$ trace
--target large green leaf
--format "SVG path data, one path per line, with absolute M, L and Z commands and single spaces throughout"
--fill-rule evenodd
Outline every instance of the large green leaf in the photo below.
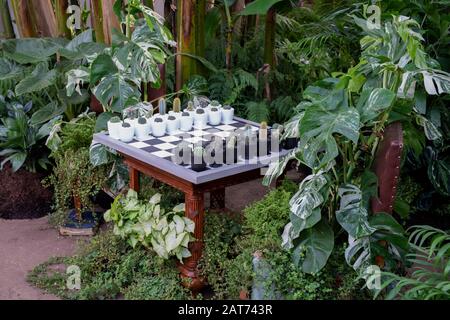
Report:
M 128 106 L 137 102 L 140 96 L 140 92 L 136 83 L 131 83 L 125 75 L 124 72 L 119 69 L 113 60 L 109 55 L 103 54 L 98 56 L 91 66 L 91 85 L 95 85 L 92 91 L 96 97 L 102 104 L 104 106 L 110 105 L 112 110 L 117 112 L 121 112 Z
M 302 272 L 313 274 L 318 272 L 325 266 L 334 246 L 334 234 L 332 228 L 323 220 L 313 227 L 302 232 L 296 243 L 296 248 L 293 253 L 294 263 L 301 268 Z
M 338 211 L 336 211 L 336 218 L 339 223 L 348 233 L 348 234 L 354 238 L 358 238 L 368 236 L 373 233 L 376 229 L 370 226 L 368 220 L 368 213 L 367 204 L 363 200 L 362 192 L 358 186 L 348 184 L 339 188 L 338 193 L 340 199 L 340 207 Z
M 365 123 L 376 118 L 385 110 L 390 107 L 395 98 L 395 93 L 390 90 L 381 88 L 377 88 L 375 89 L 365 89 L 362 93 L 357 104 L 357 108 L 360 114 L 361 122 Z
M 312 211 L 323 203 L 324 199 L 321 193 L 322 188 L 326 186 L 328 182 L 324 174 L 314 174 L 305 178 L 301 183 L 298 192 L 291 198 L 290 203 L 290 209 L 293 214 L 300 218 L 305 219 L 311 215 Z
M 26 69 L 22 66 L 16 63 L 15 62 L 4 58 L 0 58 L 0 82 L 5 81 L 12 80 L 16 80 L 22 76 L 25 70 Z
M 255 1 L 249 3 L 239 14 L 242 15 L 262 15 L 266 14 L 271 7 L 277 3 L 282 1 L 284 0 L 253 0 Z
M 57 70 L 53 69 L 49 71 L 47 63 L 43 62 L 38 64 L 31 74 L 18 83 L 15 89 L 15 93 L 19 96 L 25 94 L 43 90 L 44 89 L 55 84 L 57 76 Z
M 61 107 L 60 108 L 56 102 L 52 102 L 35 112 L 32 116 L 29 122 L 33 125 L 37 125 L 42 124 L 64 113 L 65 109 L 65 108 Z
M 312 168 L 322 167 L 330 162 L 338 156 L 338 149 L 336 141 L 333 134 L 340 134 L 347 138 L 356 144 L 359 137 L 360 124 L 358 111 L 354 108 L 342 107 L 336 110 L 328 110 L 320 105 L 313 105 L 307 109 L 300 123 L 300 148 L 305 163 Z
M 2 43 L 5 56 L 11 59 L 16 61 L 21 64 L 36 63 L 48 61 L 51 56 L 55 55 L 62 46 L 60 42 L 52 39 L 46 38 L 33 39 L 21 39 L 7 40 Z
M 155 83 L 159 82 L 160 78 L 158 63 L 164 63 L 166 56 L 165 52 L 155 43 L 151 41 L 152 35 L 147 24 L 142 25 L 137 27 L 133 33 L 131 39 L 125 38 L 119 33 L 116 37 L 116 41 L 120 40 L 120 48 L 116 53 L 117 56 L 126 58 L 118 60 L 126 60 L 126 64 L 125 67 L 130 67 L 131 76 L 137 80 L 144 82 L 148 82 Z
M 73 39 L 64 47 L 59 50 L 59 52 L 62 56 L 71 60 L 79 60 L 85 58 L 89 60 L 93 58 L 90 57 L 100 54 L 104 50 L 105 46 L 104 44 L 93 42 L 92 35 L 92 31 L 93 30 L 89 29 L 76 36 L 74 39 Z

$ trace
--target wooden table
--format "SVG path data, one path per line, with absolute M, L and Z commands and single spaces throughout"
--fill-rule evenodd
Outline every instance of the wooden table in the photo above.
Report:
M 231 165 L 225 165 L 202 172 L 196 172 L 190 169 L 153 155 L 142 149 L 137 148 L 131 145 L 109 137 L 105 132 L 94 135 L 94 143 L 100 143 L 115 150 L 123 156 L 125 162 L 129 168 L 130 182 L 130 187 L 138 192 L 140 188 L 139 183 L 139 175 L 143 174 L 174 187 L 185 194 L 185 215 L 195 223 L 194 236 L 197 240 L 190 244 L 191 257 L 185 259 L 183 264 L 178 264 L 182 276 L 192 279 L 189 286 L 194 291 L 202 288 L 203 282 L 198 273 L 197 266 L 202 254 L 204 225 L 204 194 L 210 192 L 211 209 L 225 209 L 225 188 L 234 185 L 262 177 L 261 168 L 265 167 L 269 162 L 287 154 L 289 150 L 283 150 L 279 153 L 258 158 L 258 162 L 254 163 L 239 162 Z M 239 118 L 234 118 L 237 121 L 258 127 L 258 124 Z

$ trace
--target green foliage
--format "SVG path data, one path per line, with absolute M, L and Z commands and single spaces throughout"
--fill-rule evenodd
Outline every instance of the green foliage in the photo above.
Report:
M 427 300 L 446 300 L 450 299 L 450 282 L 449 278 L 450 268 L 450 236 L 447 232 L 428 226 L 416 226 L 411 229 L 410 242 L 413 251 L 408 256 L 408 260 L 412 266 L 410 274 L 401 276 L 391 273 L 382 273 L 383 281 L 381 288 L 376 294 L 376 296 L 386 289 L 387 291 L 386 299 Z
M 184 204 L 178 205 L 170 211 L 165 211 L 160 205 L 161 194 L 154 194 L 147 204 L 139 200 L 136 192 L 130 189 L 126 197 L 118 196 L 114 201 L 110 209 L 104 215 L 105 221 L 114 223 L 114 234 L 127 241 L 133 248 L 140 244 L 147 248 L 151 248 L 161 257 L 168 260 L 170 256 L 175 256 L 180 260 L 191 256 L 188 247 L 189 242 L 193 240 L 194 223 L 189 219 L 179 214 L 184 211 Z
M 141 247 L 133 249 L 113 234 L 111 230 L 106 230 L 81 245 L 74 257 L 52 259 L 36 267 L 27 277 L 28 281 L 38 287 L 66 299 L 114 299 L 121 295 L 128 299 L 190 299 L 190 292 L 181 285 L 180 279 L 175 263 L 171 260 L 164 260 Z M 68 290 L 66 286 L 67 275 L 64 268 L 70 265 L 76 265 L 80 267 L 81 273 L 81 290 L 75 291 Z
M 205 237 L 205 249 L 200 266 L 202 273 L 207 279 L 214 292 L 214 298 L 238 299 L 241 291 L 250 292 L 255 279 L 255 275 L 252 264 L 253 255 L 257 251 L 261 252 L 264 260 L 270 267 L 270 272 L 264 283 L 265 287 L 276 292 L 277 297 L 282 297 L 288 299 L 341 299 L 366 297 L 358 288 L 359 284 L 355 281 L 357 276 L 344 263 L 342 257 L 342 247 L 335 251 L 327 267 L 316 275 L 309 275 L 299 271 L 293 260 L 292 254 L 281 248 L 279 238 L 284 226 L 289 218 L 289 200 L 297 187 L 292 182 L 286 181 L 281 188 L 270 192 L 264 199 L 249 206 L 244 210 L 244 221 L 241 229 L 240 220 L 237 216 L 222 215 L 211 213 L 206 214 Z
M 332 249 L 333 233 L 315 230 L 319 220 L 345 230 L 349 237 L 349 246 L 346 251 L 346 259 L 355 269 L 360 271 L 373 262 L 374 257 L 381 251 L 386 260 L 402 259 L 408 244 L 402 239 L 403 229 L 384 214 L 376 227 L 370 223 L 369 199 L 376 194 L 376 180 L 370 172 L 384 127 L 392 121 L 401 120 L 394 111 L 394 106 L 404 106 L 418 94 L 434 95 L 450 91 L 450 75 L 434 67 L 423 46 L 418 23 L 406 17 L 395 17 L 385 23 L 381 29 L 369 29 L 365 20 L 354 16 L 355 23 L 362 28 L 365 34 L 361 40 L 362 53 L 359 63 L 345 74 L 319 81 L 305 90 L 303 94 L 304 100 L 297 108 L 297 116 L 292 119 L 286 127 L 298 128 L 301 138 L 298 148 L 287 158 L 294 158 L 310 167 L 313 173 L 300 184 L 299 191 L 291 201 L 291 223 L 287 224 L 283 236 L 283 243 L 296 252 L 305 250 L 304 245 L 308 243 L 309 249 L 300 259 L 296 254 L 296 261 L 305 272 L 315 273 L 323 267 Z M 405 117 L 414 119 L 422 126 L 428 139 L 438 140 L 441 135 L 432 122 L 411 108 Z M 283 159 L 269 169 L 264 182 L 269 183 L 288 162 Z M 386 251 L 376 243 L 381 238 L 395 238 L 387 244 L 392 247 Z M 445 181 L 446 174 L 440 173 L 440 177 Z M 322 257 L 323 261 L 317 261 L 317 257 Z M 316 214 L 321 211 L 322 216 Z
M 11 93 L 8 97 L 0 96 L 0 156 L 4 158 L 0 165 L 0 171 L 6 162 L 10 162 L 14 172 L 23 167 L 29 171 L 34 172 L 39 169 L 47 170 L 50 163 L 48 159 L 48 151 L 44 146 L 45 138 L 48 136 L 53 125 L 58 119 L 57 115 L 52 119 L 41 119 L 37 120 L 36 113 L 30 116 L 33 111 L 33 105 L 31 101 L 23 106 Z
M 15 39 L 2 41 L 2 56 L 0 66 L 0 88 L 4 88 L 3 84 L 8 84 L 7 90 L 13 89 L 17 95 L 33 101 L 37 106 L 44 107 L 50 102 L 58 106 L 60 113 L 64 113 L 69 120 L 78 115 L 81 111 L 82 106 L 86 104 L 89 96 L 84 88 L 78 87 L 76 92 L 72 91 L 68 95 L 64 89 L 68 81 L 66 74 L 77 68 L 81 68 L 90 59 L 94 58 L 104 48 L 92 42 L 92 30 L 87 30 L 71 40 L 46 38 L 34 39 Z
M 89 209 L 91 212 L 95 212 L 94 205 L 91 200 L 102 188 L 106 181 L 107 173 L 104 167 L 93 167 L 90 162 L 89 153 L 89 148 L 83 147 L 76 150 L 70 149 L 55 157 L 55 166 L 51 175 L 44 180 L 44 186 L 48 187 L 52 186 L 54 189 L 54 195 L 55 203 L 54 207 L 53 220 L 55 224 L 60 224 L 64 222 L 64 219 L 67 215 L 66 211 L 70 208 L 73 198 L 79 199 L 81 203 L 81 210 Z M 78 212 L 79 218 L 81 218 L 81 212 Z

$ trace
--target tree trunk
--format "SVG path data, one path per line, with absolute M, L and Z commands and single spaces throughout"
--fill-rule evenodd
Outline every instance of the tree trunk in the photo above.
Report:
M 71 35 L 69 28 L 67 26 L 67 20 L 68 18 L 67 9 L 69 5 L 68 0 L 55 0 L 55 9 L 57 25 L 57 32 L 59 37 L 69 38 Z
M 94 29 L 96 41 L 100 43 L 105 43 L 105 36 L 103 30 L 103 18 L 102 1 L 96 0 L 92 1 L 91 2 L 91 14 L 92 24 Z
M 177 49 L 177 53 L 184 53 L 204 57 L 205 44 L 204 41 L 204 21 L 206 5 L 206 0 L 177 0 L 177 16 L 176 21 Z M 180 90 L 184 84 L 188 81 L 191 75 L 196 74 L 201 74 L 203 71 L 203 66 L 195 59 L 182 55 L 178 54 L 176 58 L 176 91 Z
M 0 0 L 0 12 L 1 10 L 0 17 L 0 22 L 1 20 L 3 31 L 1 35 L 0 33 L 0 38 L 11 39 L 9 38 L 14 38 L 14 32 L 12 24 L 9 10 L 8 1 L 6 0 Z
M 57 27 L 55 13 L 52 4 L 51 0 L 34 0 L 29 2 L 29 7 L 28 9 L 33 23 L 36 27 L 37 35 L 40 37 L 57 37 Z
M 96 0 L 91 2 L 92 18 L 97 43 L 98 42 L 104 43 L 111 46 L 112 40 L 112 30 L 114 29 L 121 30 L 119 21 L 113 10 L 113 7 L 115 0 Z
M 32 20 L 28 9 L 29 5 L 27 0 L 11 0 L 11 4 L 14 12 L 15 20 L 20 37 L 24 38 L 35 37 L 37 34 L 32 22 Z
M 268 12 L 266 16 L 265 33 L 264 56 L 264 63 L 269 64 L 273 69 L 275 62 L 274 56 L 275 44 L 276 21 L 276 10 L 272 7 Z

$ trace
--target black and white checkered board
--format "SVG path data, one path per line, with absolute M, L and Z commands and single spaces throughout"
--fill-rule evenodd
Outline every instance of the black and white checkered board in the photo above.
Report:
M 191 131 L 186 132 L 178 131 L 170 135 L 166 135 L 162 137 L 154 137 L 150 135 L 143 140 L 140 141 L 135 139 L 127 144 L 128 145 L 147 152 L 150 154 L 169 161 L 172 161 L 173 151 L 182 141 L 186 142 L 192 146 L 197 143 L 206 142 L 211 142 L 217 137 L 224 139 L 230 136 L 232 132 L 244 127 L 247 124 L 239 121 L 233 121 L 235 122 L 225 125 L 221 124 L 216 126 L 209 125 L 200 129 L 194 127 Z M 223 165 L 214 164 L 214 165 L 206 167 L 206 170 L 213 169 Z M 260 129 L 256 126 L 252 126 L 252 130 L 256 132 Z M 188 165 L 182 165 L 188 168 Z M 242 159 L 241 161 L 246 161 Z

